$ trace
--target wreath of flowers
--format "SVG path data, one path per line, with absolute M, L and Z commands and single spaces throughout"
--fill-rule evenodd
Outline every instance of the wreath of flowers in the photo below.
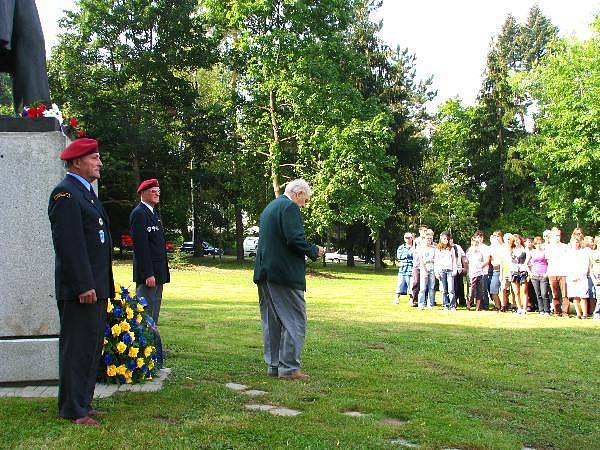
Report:
M 128 289 L 121 285 L 116 287 L 117 294 L 114 300 L 109 299 L 107 306 L 107 324 L 105 329 L 101 361 L 99 367 L 98 380 L 109 384 L 126 384 L 139 383 L 151 380 L 156 371 L 155 366 L 157 358 L 153 329 L 156 325 L 149 315 L 144 314 L 144 310 L 147 305 L 146 299 L 131 293 Z
M 52 104 L 50 108 L 42 102 L 36 102 L 29 106 L 25 106 L 21 116 L 25 118 L 53 117 L 57 119 L 61 127 L 63 133 L 72 140 L 86 136 L 85 130 L 75 117 L 70 117 L 66 120 L 64 120 L 62 113 L 56 104 Z

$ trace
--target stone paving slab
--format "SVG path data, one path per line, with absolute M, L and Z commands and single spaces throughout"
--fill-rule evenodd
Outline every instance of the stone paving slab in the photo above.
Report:
M 296 410 L 288 408 L 282 407 L 266 404 L 246 404 L 245 407 L 248 410 L 253 411 L 257 411 L 268 412 L 273 415 L 277 416 L 288 417 L 292 417 L 301 414 L 301 411 Z
M 364 413 L 357 411 L 346 411 L 342 414 L 351 417 L 367 417 L 371 414 Z
M 110 396 L 117 392 L 153 392 L 160 391 L 163 387 L 164 380 L 168 377 L 171 372 L 171 368 L 162 368 L 153 380 L 142 384 L 128 385 L 118 385 L 98 383 L 95 385 L 94 398 L 105 398 Z M 17 387 L 12 386 L 0 387 L 0 397 L 40 398 L 56 398 L 58 395 L 58 386 L 36 385 Z
M 225 385 L 228 389 L 239 392 L 247 390 L 249 387 L 249 386 L 242 384 L 230 382 Z
M 243 393 L 249 396 L 254 397 L 260 396 L 268 394 L 268 392 L 266 391 L 252 389 L 250 390 L 243 391 Z

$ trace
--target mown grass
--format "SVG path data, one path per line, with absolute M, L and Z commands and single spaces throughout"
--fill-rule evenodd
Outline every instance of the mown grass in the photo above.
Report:
M 366 267 L 351 269 L 335 265 L 322 268 L 317 264 L 310 269 L 307 298 L 309 322 L 302 368 L 312 376 L 308 382 L 282 381 L 265 376 L 256 289 L 251 280 L 251 263 L 239 264 L 230 260 L 206 259 L 186 270 L 173 271 L 172 282 L 166 287 L 161 319 L 161 331 L 173 373 L 160 393 L 124 393 L 98 401 L 97 407 L 108 412 L 100 429 L 76 427 L 57 418 L 55 399 L 0 399 L 1 448 L 312 448 L 395 448 L 391 441 L 400 438 L 427 448 L 479 448 L 508 449 L 535 448 L 587 449 L 600 448 L 598 322 L 483 312 L 418 311 L 404 304 L 392 305 L 395 272 L 392 268 L 379 275 Z M 302 415 L 284 418 L 245 410 L 243 405 L 251 401 L 247 396 L 227 390 L 223 385 L 232 380 L 269 393 L 258 401 L 300 409 Z M 121 261 L 115 266 L 116 279 L 128 285 L 132 266 Z M 369 416 L 357 419 L 340 414 L 348 410 L 365 412 Z

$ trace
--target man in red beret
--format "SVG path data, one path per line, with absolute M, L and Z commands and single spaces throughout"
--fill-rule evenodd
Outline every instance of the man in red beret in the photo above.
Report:
M 55 261 L 56 296 L 60 320 L 59 359 L 59 415 L 79 425 L 99 426 L 99 422 L 92 417 L 100 413 L 91 406 L 106 323 L 107 298 L 114 298 L 114 285 L 112 269 L 112 244 L 108 215 L 96 195 L 91 184 L 100 178 L 101 162 L 98 151 L 98 144 L 94 139 L 82 138 L 74 141 L 61 153 L 60 158 L 66 162 L 67 175 L 54 189 L 50 195 L 48 213 L 51 225 L 53 242 L 56 256 Z
M 161 220 L 155 208 L 160 200 L 160 187 L 157 179 L 149 179 L 141 182 L 136 192 L 140 195 L 140 202 L 132 211 L 130 215 L 130 230 L 134 245 L 133 279 L 136 283 L 136 295 L 145 297 L 148 302 L 147 312 L 151 315 L 155 325 L 153 329 L 155 335 L 157 347 L 157 367 L 163 367 L 163 355 L 161 339 L 157 327 L 162 299 L 163 285 L 169 282 L 170 278 L 163 227 Z

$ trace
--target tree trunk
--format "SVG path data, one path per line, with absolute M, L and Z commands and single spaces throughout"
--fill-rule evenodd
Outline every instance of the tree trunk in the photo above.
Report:
M 269 90 L 269 111 L 271 120 L 273 135 L 273 141 L 269 149 L 271 166 L 271 178 L 275 199 L 281 195 L 281 189 L 279 173 L 281 154 L 279 127 L 276 115 L 276 102 L 274 90 Z
M 383 269 L 383 265 L 381 259 L 381 246 L 380 231 L 378 231 L 375 240 L 375 252 L 374 256 L 375 270 L 378 271 L 382 271 Z
M 194 166 L 194 159 L 192 158 L 190 165 L 191 175 L 190 179 L 191 195 L 192 217 L 192 228 L 194 249 L 193 256 L 197 257 L 199 256 L 203 256 L 202 247 L 201 224 L 201 187 Z
M 244 261 L 244 254 L 243 243 L 244 239 L 243 232 L 242 209 L 237 203 L 235 206 L 235 223 L 236 245 L 236 257 L 237 261 Z

